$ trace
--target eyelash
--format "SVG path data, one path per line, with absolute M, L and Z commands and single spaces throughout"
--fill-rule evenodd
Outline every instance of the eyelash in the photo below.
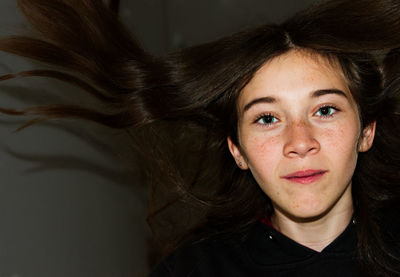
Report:
M 267 117 L 271 117 L 279 121 L 279 119 L 272 114 L 270 113 L 265 113 L 267 114 L 262 114 L 257 117 L 254 121 L 255 124 L 258 124 L 263 126 L 264 127 L 268 127 L 275 123 L 277 122 L 263 123 L 259 123 L 260 120 Z M 314 116 L 315 115 L 322 110 L 321 109 L 327 108 L 332 109 L 334 110 L 332 114 L 324 115 L 320 114 L 322 115 L 318 116 L 324 119 L 332 117 L 338 112 L 341 110 L 335 106 L 331 105 L 325 105 L 318 108 L 317 112 L 314 113 Z
M 317 111 L 317 112 L 314 113 L 314 115 L 320 111 L 325 108 L 333 109 L 335 111 L 331 114 L 327 115 L 321 115 L 318 117 L 324 118 L 328 118 L 333 117 L 336 113 L 340 111 L 341 110 L 336 107 L 332 105 L 325 105 L 320 107 L 319 107 Z
M 260 120 L 267 117 L 272 117 L 277 120 L 279 121 L 279 119 L 272 114 L 270 113 L 265 113 L 267 114 L 263 114 L 259 115 L 255 120 L 254 123 L 261 125 L 265 127 L 271 126 L 273 124 L 277 122 L 265 123 L 266 124 L 262 123 L 259 123 Z

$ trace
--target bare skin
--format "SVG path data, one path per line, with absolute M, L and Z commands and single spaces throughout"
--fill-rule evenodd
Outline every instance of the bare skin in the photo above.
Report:
M 352 199 L 342 198 L 338 201 L 342 201 L 348 204 L 343 205 L 339 204 L 332 207 L 328 214 L 320 218 L 302 222 L 302 221 L 296 221 L 290 218 L 279 210 L 275 208 L 275 213 L 271 220 L 274 228 L 293 240 L 318 252 L 320 252 L 340 235 L 347 226 L 351 219 L 353 211 Z M 349 193 L 345 193 L 345 195 L 349 195 Z
M 338 66 L 330 63 L 323 58 L 306 52 L 293 50 L 264 64 L 242 91 L 238 101 L 239 118 L 238 127 L 238 135 L 239 145 L 235 145 L 228 137 L 228 146 L 239 167 L 244 170 L 250 170 L 260 187 L 271 199 L 275 213 L 271 219 L 274 227 L 288 237 L 299 243 L 316 251 L 321 251 L 335 239 L 346 227 L 350 221 L 353 211 L 351 188 L 351 181 L 357 161 L 358 152 L 366 151 L 372 146 L 375 130 L 375 123 L 361 130 L 357 106 L 348 87 L 346 80 Z

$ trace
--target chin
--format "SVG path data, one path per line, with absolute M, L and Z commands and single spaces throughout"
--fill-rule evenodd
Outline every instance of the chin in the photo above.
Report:
M 327 212 L 304 212 L 301 214 L 299 214 L 298 218 L 297 216 L 298 221 L 307 222 L 309 222 L 317 220 L 323 217 L 326 213 Z
M 308 205 L 306 204 L 302 204 L 297 207 L 291 207 L 285 211 L 283 213 L 289 218 L 290 218 L 295 221 L 302 222 L 307 222 L 316 220 L 321 218 L 329 212 L 329 207 L 328 207 L 324 205 L 316 204 L 314 201 L 313 204 L 308 203 Z

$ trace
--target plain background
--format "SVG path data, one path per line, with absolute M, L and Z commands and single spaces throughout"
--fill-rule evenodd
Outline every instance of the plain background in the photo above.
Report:
M 134 161 L 129 158 L 131 151 L 128 140 L 120 133 L 90 123 L 73 120 L 54 121 L 30 127 L 20 132 L 13 132 L 23 120 L 0 114 L 0 277 L 95 277 L 144 276 L 148 271 L 146 260 L 148 240 L 150 233 L 146 225 L 146 186 L 137 181 Z M 278 1 L 258 0 L 121 0 L 120 17 L 135 34 L 144 47 L 152 53 L 159 55 L 185 47 L 207 41 L 264 23 L 279 22 L 296 11 L 315 1 L 311 0 L 282 0 Z M 16 108 L 28 105 L 51 103 L 90 103 L 89 99 L 82 93 L 62 83 L 42 78 L 25 78 L 0 83 L 0 106 Z M 0 4 L 0 36 L 27 29 L 27 24 L 19 12 L 15 0 L 2 0 Z M 0 53 L 0 74 L 41 67 L 28 60 Z

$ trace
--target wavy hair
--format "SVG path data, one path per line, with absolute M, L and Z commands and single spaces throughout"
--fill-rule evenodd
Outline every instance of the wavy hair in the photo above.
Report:
M 359 110 L 361 126 L 366 126 L 375 121 L 377 125 L 375 141 L 371 150 L 360 154 L 353 178 L 353 197 L 358 239 L 358 259 L 361 271 L 366 275 L 377 276 L 400 275 L 395 266 L 400 262 L 387 244 L 392 234 L 387 232 L 385 222 L 394 219 L 388 215 L 400 196 L 400 125 L 400 69 L 398 65 L 400 41 L 400 2 L 393 0 L 337 0 L 315 5 L 295 15 L 279 25 L 267 25 L 235 34 L 212 42 L 192 47 L 161 57 L 153 57 L 144 51 L 109 9 L 97 0 L 18 0 L 19 6 L 31 23 L 41 34 L 35 37 L 17 36 L 0 39 L 0 50 L 54 65 L 55 70 L 35 70 L 4 75 L 1 80 L 22 76 L 50 77 L 64 81 L 82 89 L 100 100 L 106 108 L 100 110 L 74 106 L 58 105 L 29 107 L 20 110 L 1 108 L 0 112 L 17 115 L 35 115 L 35 119 L 27 122 L 22 128 L 46 119 L 65 117 L 76 117 L 97 122 L 112 128 L 120 128 L 132 132 L 132 143 L 140 149 L 149 166 L 149 184 L 152 188 L 153 203 L 150 207 L 149 222 L 156 234 L 164 247 L 160 253 L 166 254 L 188 235 L 196 234 L 203 237 L 244 228 L 260 218 L 273 212 L 270 200 L 260 189 L 250 172 L 238 169 L 228 150 L 226 139 L 229 135 L 237 143 L 237 116 L 236 101 L 242 89 L 264 63 L 293 49 L 305 50 L 340 65 Z M 164 235 L 177 231 L 170 226 L 178 226 L 179 236 Z

